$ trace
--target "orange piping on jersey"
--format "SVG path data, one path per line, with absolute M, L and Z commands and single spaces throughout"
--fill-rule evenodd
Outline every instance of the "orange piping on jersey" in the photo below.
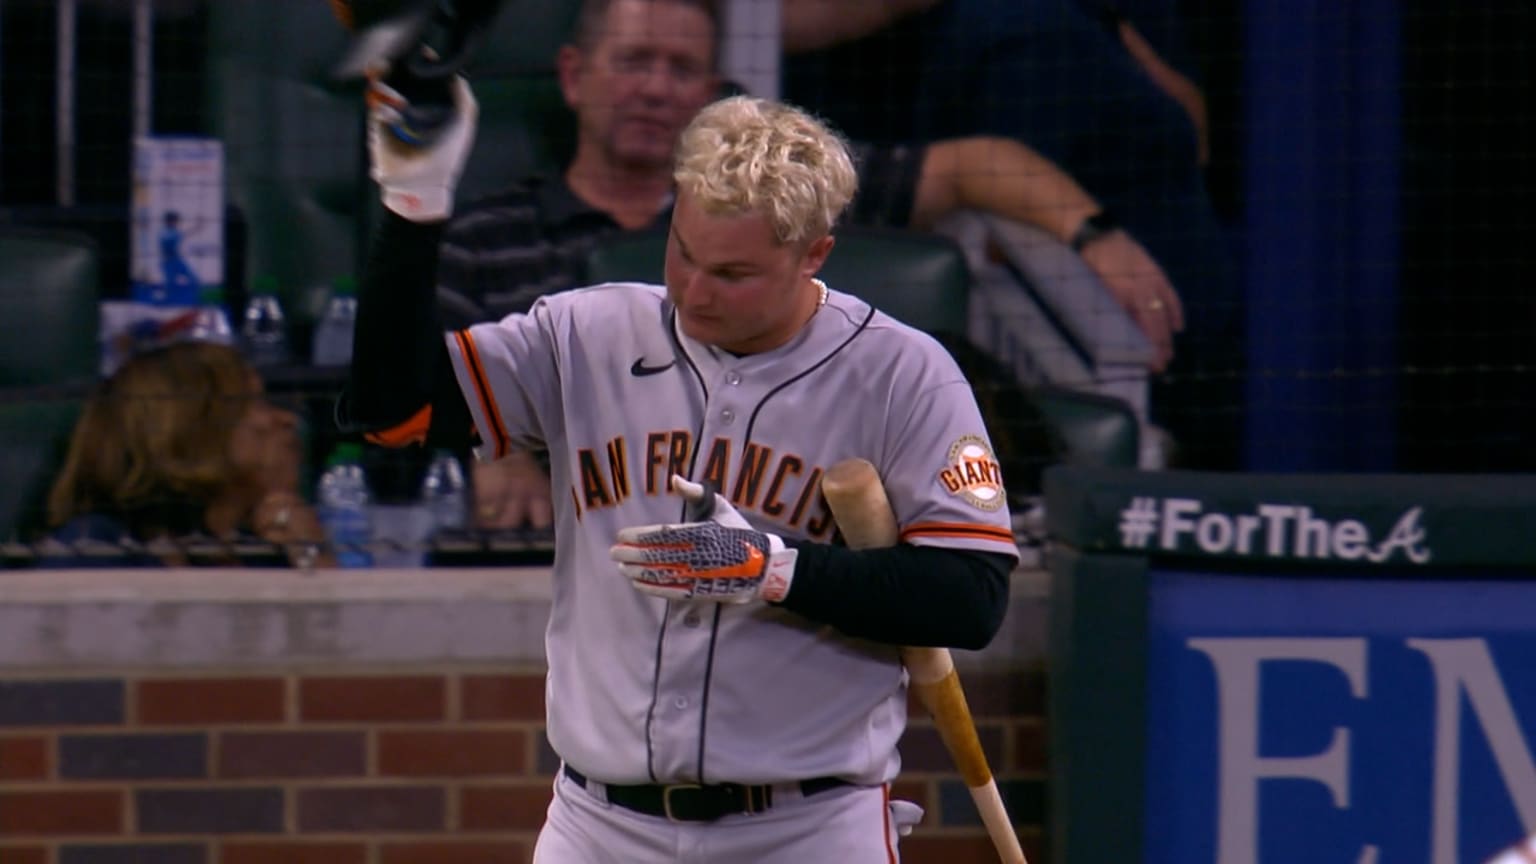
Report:
M 890 810 L 891 794 L 890 784 L 882 784 L 883 806 L 882 807 L 884 838 L 888 864 L 897 864 L 899 859 L 892 844 L 891 814 Z
M 504 426 L 492 392 L 485 378 L 484 371 L 471 335 L 467 330 L 461 330 L 454 334 L 459 344 L 460 351 L 485 415 L 495 437 L 494 446 L 494 457 L 499 458 L 505 456 L 509 449 L 509 437 Z
M 1007 543 L 1011 545 L 1017 543 L 1011 530 L 989 525 L 969 523 L 918 523 L 905 528 L 900 535 L 900 540 L 904 542 L 914 537 L 944 537 L 965 539 L 990 540 Z
M 426 441 L 431 424 L 432 408 L 430 404 L 421 408 L 411 418 L 404 422 L 377 432 L 366 433 L 364 437 L 367 441 L 384 447 L 397 448 Z

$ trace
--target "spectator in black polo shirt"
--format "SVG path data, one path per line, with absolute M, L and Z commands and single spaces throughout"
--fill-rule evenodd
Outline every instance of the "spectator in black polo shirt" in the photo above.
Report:
M 445 231 L 438 286 L 452 324 L 466 324 L 527 310 L 538 297 L 585 284 L 583 265 L 596 242 L 616 232 L 665 225 L 672 200 L 671 160 L 676 139 L 690 118 L 720 92 L 715 63 L 719 23 L 710 0 L 584 0 L 573 39 L 557 56 L 562 92 L 577 119 L 576 155 L 561 175 L 532 178 L 467 206 Z M 849 214 L 855 224 L 927 227 L 954 209 L 975 209 L 1038 226 L 1066 242 L 1091 231 L 1092 242 L 1080 248 L 1084 260 L 1143 328 L 1156 348 L 1159 369 L 1172 356 L 1172 336 L 1182 325 L 1180 301 L 1159 266 L 1136 240 L 1122 230 L 1097 231 L 1100 205 L 1060 169 L 1013 139 L 976 137 L 911 146 L 876 147 L 853 143 L 862 192 Z M 542 472 L 530 456 L 519 454 L 476 467 L 477 517 L 483 527 L 548 526 L 550 490 Z

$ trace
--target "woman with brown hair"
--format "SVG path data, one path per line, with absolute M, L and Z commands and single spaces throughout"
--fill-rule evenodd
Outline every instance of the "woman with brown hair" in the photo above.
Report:
M 291 563 L 314 564 L 324 534 L 314 509 L 298 494 L 301 454 L 297 415 L 268 401 L 260 375 L 232 348 L 209 343 L 185 342 L 149 351 L 130 359 L 88 398 L 73 434 L 64 465 L 47 499 L 49 520 L 59 541 L 138 542 L 152 547 L 140 555 L 131 551 L 119 564 L 143 566 L 193 564 L 180 540 L 191 537 L 224 541 L 261 539 L 284 548 Z M 233 553 L 214 556 L 236 564 Z

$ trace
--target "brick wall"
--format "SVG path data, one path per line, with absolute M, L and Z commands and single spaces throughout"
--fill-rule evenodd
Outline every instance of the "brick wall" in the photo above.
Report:
M 242 669 L 217 678 L 216 673 L 30 677 L 0 678 L 0 864 L 517 864 L 528 861 L 547 804 L 556 760 L 543 738 L 542 669 L 465 667 L 387 668 L 372 666 L 299 674 Z M 1041 680 L 1037 673 L 964 673 L 969 700 L 998 779 L 1032 860 L 1042 860 L 1039 826 L 1043 816 L 1044 737 Z M 926 807 L 925 822 L 902 845 L 904 863 L 995 861 L 970 801 L 931 725 L 918 709 L 902 747 L 906 766 L 895 792 Z

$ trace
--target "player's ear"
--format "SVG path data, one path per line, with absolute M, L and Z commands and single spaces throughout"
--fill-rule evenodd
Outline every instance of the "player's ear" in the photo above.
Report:
M 835 244 L 835 238 L 830 233 L 810 242 L 801 261 L 801 276 L 808 279 L 815 276 L 821 269 Z
M 574 110 L 578 107 L 579 98 L 578 87 L 581 76 L 584 72 L 583 65 L 585 59 L 580 49 L 575 44 L 564 44 L 558 51 L 556 61 L 559 83 L 563 98 L 568 107 Z

